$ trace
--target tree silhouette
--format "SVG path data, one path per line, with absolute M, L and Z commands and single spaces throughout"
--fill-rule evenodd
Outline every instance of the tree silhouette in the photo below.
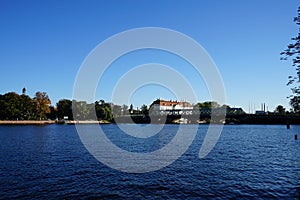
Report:
M 292 38 L 292 43 L 288 45 L 286 50 L 282 52 L 281 53 L 281 60 L 286 60 L 289 58 L 293 59 L 292 60 L 292 64 L 296 69 L 296 75 L 292 75 L 288 77 L 289 79 L 287 85 L 290 85 L 293 94 L 289 98 L 291 99 L 290 103 L 293 108 L 295 112 L 299 112 L 300 110 L 298 110 L 299 106 L 295 104 L 300 104 L 299 98 L 297 98 L 300 94 L 300 85 L 299 87 L 300 79 L 300 27 L 298 30 L 298 34 L 296 37 Z M 300 23 L 300 5 L 298 8 L 298 16 L 294 18 L 294 21 L 299 27 Z
M 25 96 L 26 92 L 26 88 L 24 87 L 22 90 L 22 94 L 24 94 Z
M 69 120 L 73 119 L 72 108 L 72 101 L 70 100 L 65 99 L 61 99 L 56 105 L 57 109 L 57 116 L 59 119 L 63 119 L 66 115 L 67 116 Z
M 144 115 L 148 115 L 149 113 L 149 111 L 147 105 L 143 104 L 141 107 L 141 111 Z
M 275 113 L 281 115 L 285 115 L 286 114 L 286 110 L 285 109 L 282 105 L 278 105 L 274 111 Z

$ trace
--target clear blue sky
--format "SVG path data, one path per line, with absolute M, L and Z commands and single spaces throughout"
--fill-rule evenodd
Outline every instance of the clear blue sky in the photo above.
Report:
M 227 98 L 227 105 L 241 107 L 248 112 L 250 103 L 258 109 L 261 103 L 265 103 L 272 112 L 279 103 L 289 109 L 289 104 L 286 98 L 290 93 L 290 89 L 286 85 L 288 76 L 295 73 L 290 61 L 280 61 L 280 52 L 285 49 L 291 38 L 295 36 L 298 30 L 292 19 L 297 15 L 298 0 L 253 0 L 249 1 L 233 0 L 222 1 L 218 0 L 177 1 L 169 0 L 157 1 L 136 0 L 102 1 L 60 1 L 0 0 L 0 90 L 1 94 L 11 91 L 21 93 L 21 89 L 25 86 L 28 94 L 33 97 L 36 91 L 44 91 L 48 93 L 53 105 L 60 99 L 66 98 L 71 100 L 74 81 L 81 64 L 90 51 L 104 40 L 113 35 L 126 30 L 141 27 L 160 27 L 169 28 L 183 33 L 193 38 L 206 49 L 217 65 L 222 76 L 226 90 Z M 130 98 L 137 108 L 143 103 L 149 105 L 155 98 L 160 97 L 168 99 L 173 96 L 168 91 L 157 86 L 149 86 L 139 90 Z M 143 55 L 136 54 L 134 59 L 130 61 L 130 56 L 122 63 L 120 58 L 120 65 L 127 65 L 127 70 L 137 64 L 142 64 L 143 59 Z M 113 66 L 107 76 L 116 81 L 123 71 Z M 97 98 L 109 101 L 110 86 L 106 90 L 97 91 Z M 209 99 L 205 92 L 201 93 L 203 84 L 199 82 L 198 101 L 205 101 Z M 188 70 L 182 70 L 189 79 L 193 80 L 193 72 Z M 169 65 L 181 65 L 175 59 L 170 61 Z M 134 61 L 137 56 L 140 58 L 138 62 Z M 148 56 L 155 52 L 150 52 Z

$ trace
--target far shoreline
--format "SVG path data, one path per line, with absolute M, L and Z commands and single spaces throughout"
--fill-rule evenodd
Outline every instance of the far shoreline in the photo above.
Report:
M 0 125 L 43 125 L 54 124 L 58 122 L 55 120 L 0 120 Z
M 246 120 L 236 121 L 230 120 L 226 120 L 226 124 L 225 122 L 221 123 L 217 123 L 204 121 L 203 120 L 198 123 L 162 123 L 158 123 L 160 122 L 154 123 L 155 124 L 190 124 L 207 125 L 211 124 L 236 125 L 290 125 L 300 125 L 300 118 L 299 116 L 292 118 L 290 117 L 286 118 L 274 117 L 274 116 L 270 118 L 266 116 L 262 117 L 263 116 L 257 116 L 253 118 L 249 118 Z M 112 121 L 102 120 L 50 120 L 0 120 L 0 126 L 3 125 L 49 125 L 53 124 L 62 125 L 93 125 L 97 124 L 101 125 L 110 124 L 119 124 L 114 120 Z M 153 123 L 147 121 L 147 122 L 142 120 L 138 121 L 132 120 L 128 121 L 127 120 L 123 121 L 119 121 L 119 123 L 126 124 L 153 124 Z M 266 119 L 263 118 L 266 117 Z
M 0 125 L 43 125 L 60 124 L 109 124 L 110 122 L 105 121 L 85 120 L 80 121 L 70 120 L 60 121 L 62 120 L 0 120 Z

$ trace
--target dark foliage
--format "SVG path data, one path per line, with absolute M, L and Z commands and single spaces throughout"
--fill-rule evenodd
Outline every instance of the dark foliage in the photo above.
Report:
M 292 65 L 296 70 L 296 74 L 288 77 L 289 79 L 287 85 L 291 86 L 292 94 L 289 98 L 290 98 L 290 103 L 292 107 L 294 112 L 299 113 L 300 113 L 300 105 L 299 107 L 300 101 L 299 102 L 300 98 L 299 99 L 300 93 L 300 85 L 299 87 L 300 79 L 300 29 L 298 30 L 298 34 L 297 36 L 292 38 L 292 43 L 290 43 L 285 51 L 281 52 L 281 58 L 282 60 L 286 60 L 290 58 L 292 59 Z M 294 21 L 299 27 L 300 23 L 300 7 L 298 7 L 298 16 L 294 18 Z

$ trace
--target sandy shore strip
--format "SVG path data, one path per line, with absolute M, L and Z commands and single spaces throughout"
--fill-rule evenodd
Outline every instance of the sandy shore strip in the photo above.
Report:
M 109 124 L 110 122 L 102 120 L 98 121 L 89 120 L 83 121 L 76 121 L 66 120 L 66 123 L 69 124 Z
M 0 125 L 41 125 L 50 124 L 54 124 L 57 122 L 54 120 L 39 120 L 41 121 L 37 120 L 0 120 Z
M 58 121 L 54 120 L 40 120 L 42 121 L 36 120 L 0 120 L 0 125 L 40 125 L 55 124 L 59 123 Z M 67 121 L 62 121 L 64 122 L 60 124 L 62 124 L 66 123 L 67 124 L 109 124 L 110 122 L 102 120 L 100 121 L 84 121 L 86 120 L 81 121 L 77 121 L 65 120 Z

